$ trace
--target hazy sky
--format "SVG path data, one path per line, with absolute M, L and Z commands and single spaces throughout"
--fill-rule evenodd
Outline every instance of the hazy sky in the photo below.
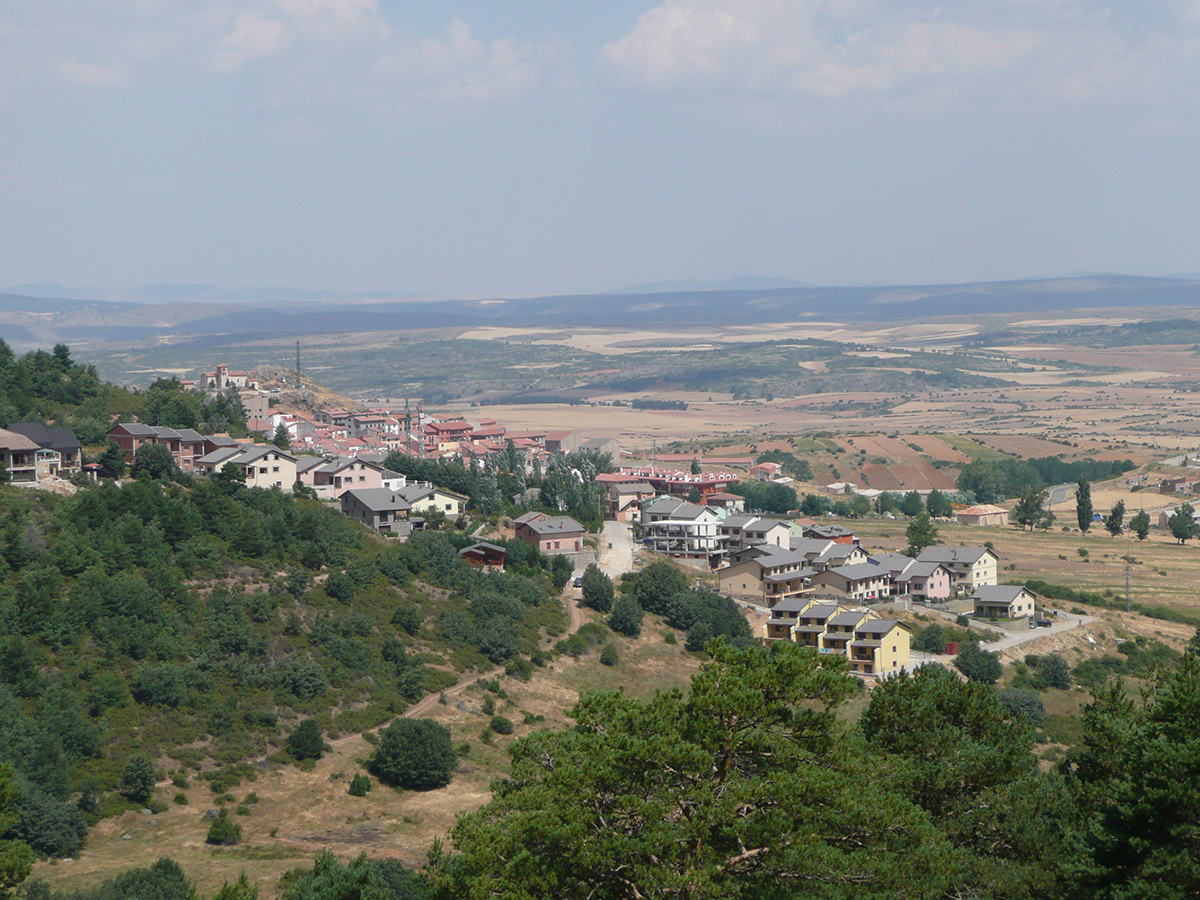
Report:
M 463 0 L 0 0 L 0 286 L 45 280 L 112 287 L 161 281 L 478 295 L 600 290 L 665 278 L 720 279 L 747 272 L 819 283 L 960 281 L 1096 271 L 1160 274 L 1200 271 L 1200 0 L 951 0 L 942 4 L 862 0 L 609 0 L 598 2 Z

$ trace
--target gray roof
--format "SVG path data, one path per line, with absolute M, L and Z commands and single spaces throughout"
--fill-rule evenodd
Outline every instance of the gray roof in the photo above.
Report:
M 240 447 L 221 447 L 199 458 L 196 462 L 201 465 L 216 465 L 239 455 L 241 451 Z
M 910 565 L 915 561 L 911 558 L 900 553 L 887 553 L 889 554 L 874 555 L 868 556 L 868 562 L 875 564 L 892 572 L 899 572 L 906 571 Z
M 572 518 L 564 516 L 557 516 L 537 520 L 527 523 L 527 527 L 539 535 L 573 532 L 584 532 L 584 526 Z
M 81 444 L 70 429 L 64 426 L 49 427 L 41 423 L 15 423 L 9 426 L 8 430 L 26 437 L 43 449 L 48 449 L 60 452 L 75 452 L 82 449 Z
M 867 634 L 886 634 L 900 622 L 895 619 L 873 619 L 864 623 L 856 629 L 856 632 Z
M 932 576 L 937 569 L 942 567 L 940 563 L 934 562 L 926 562 L 914 561 L 901 573 L 895 576 L 895 580 L 908 581 L 915 577 L 922 577 L 926 578 Z
M 410 509 L 410 505 L 395 493 L 386 488 L 361 488 L 349 490 L 343 493 L 339 499 L 344 505 L 348 498 L 352 498 L 372 512 L 379 512 L 391 510 L 402 511 Z
M 177 429 L 176 432 L 181 440 L 188 442 L 202 442 L 205 440 L 204 436 L 194 430 L 189 428 Z
M 615 440 L 610 438 L 591 438 L 581 442 L 580 449 L 588 450 L 595 449 L 602 449 L 606 443 L 607 444 Z
M 816 574 L 812 569 L 802 568 L 801 569 L 780 573 L 767 574 L 763 576 L 763 581 L 774 582 L 781 582 L 790 581 L 799 578 L 810 578 Z
M 827 625 L 832 626 L 848 626 L 857 625 L 867 613 L 863 612 L 856 612 L 846 611 L 839 614 L 828 620 Z
M 327 463 L 326 458 L 308 455 L 298 457 L 297 462 L 297 474 L 299 475 L 312 469 L 324 466 Z
M 1000 585 L 996 586 L 980 586 L 975 589 L 971 599 L 986 603 L 1008 604 L 1016 600 L 1022 591 L 1028 590 L 1022 585 Z
M 771 608 L 772 612 L 801 612 L 808 605 L 809 601 L 804 598 L 785 598 L 777 603 Z
M 649 513 L 655 515 L 665 515 L 675 519 L 693 519 L 697 518 L 710 508 L 690 503 L 671 497 L 664 496 L 656 499 L 647 504 L 643 504 L 643 513 Z
M 872 563 L 866 562 L 827 570 L 828 573 L 839 575 L 851 580 L 857 581 L 872 578 L 886 577 L 890 574 L 888 570 Z
M 926 548 L 917 558 L 920 562 L 938 562 L 944 564 L 975 564 L 983 555 L 992 552 L 984 547 L 972 547 L 949 545 L 945 546 L 934 546 Z
M 478 542 L 460 550 L 457 555 L 461 556 L 466 554 L 473 550 L 485 549 L 501 553 L 506 553 L 506 548 L 489 542 Z
M 740 529 L 754 521 L 757 517 L 752 515 L 740 514 L 726 517 L 721 524 L 723 528 Z
M 845 560 L 854 555 L 862 553 L 861 548 L 855 545 L 833 543 L 816 558 L 822 562 L 828 562 L 838 560 Z
M 137 437 L 153 437 L 157 435 L 156 431 L 153 427 L 139 423 L 118 423 L 112 428 L 123 428 L 129 435 Z
M 815 606 L 802 613 L 802 618 L 813 618 L 825 620 L 836 613 L 839 608 L 835 605 L 821 605 Z
M 239 442 L 235 439 L 227 435 L 209 435 L 203 437 L 204 441 L 212 444 L 218 447 L 234 447 L 239 446 Z

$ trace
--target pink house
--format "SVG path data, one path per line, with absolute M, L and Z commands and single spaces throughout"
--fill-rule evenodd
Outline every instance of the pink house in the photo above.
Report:
M 297 466 L 297 476 L 301 483 L 314 489 L 320 497 L 335 499 L 348 489 L 369 489 L 382 488 L 383 472 L 382 466 L 369 461 L 345 457 L 330 461 L 313 457 L 303 457 Z
M 951 593 L 951 579 L 949 571 L 937 563 L 915 561 L 901 573 L 893 576 L 897 595 L 929 599 L 948 599 Z

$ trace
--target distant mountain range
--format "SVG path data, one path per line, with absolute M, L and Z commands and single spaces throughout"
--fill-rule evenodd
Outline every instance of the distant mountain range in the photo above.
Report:
M 217 346 L 267 338 L 360 332 L 482 326 L 640 328 L 725 326 L 827 320 L 858 322 L 935 321 L 951 316 L 1036 315 L 1065 310 L 1111 308 L 1200 307 L 1200 280 L 1120 276 L 1083 277 L 948 285 L 918 285 L 842 287 L 720 288 L 538 297 L 520 299 L 422 300 L 397 297 L 297 296 L 288 289 L 262 289 L 283 292 L 291 299 L 263 299 L 255 303 L 233 302 L 234 293 L 206 286 L 164 286 L 143 288 L 141 297 L 157 296 L 157 302 L 0 294 L 0 336 L 24 348 L 62 343 L 92 346 L 169 341 Z
M 671 281 L 663 281 L 624 287 L 611 292 L 615 294 L 640 294 L 692 292 L 722 290 L 765 290 L 814 287 L 813 285 L 787 278 L 779 277 L 774 278 L 749 275 L 741 275 L 718 281 L 705 281 L 690 279 Z

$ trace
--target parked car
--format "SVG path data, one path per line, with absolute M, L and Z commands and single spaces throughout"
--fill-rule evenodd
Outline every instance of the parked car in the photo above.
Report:
M 573 587 L 577 588 L 581 588 L 583 583 L 583 576 L 576 576 L 573 580 Z

